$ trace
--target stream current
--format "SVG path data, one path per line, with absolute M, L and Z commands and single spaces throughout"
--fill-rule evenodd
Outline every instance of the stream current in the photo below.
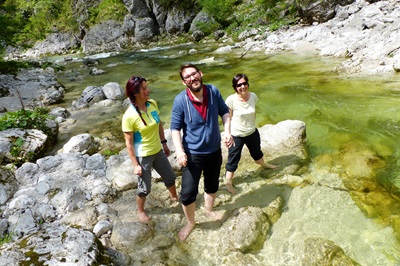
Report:
M 245 53 L 239 49 L 227 54 L 218 54 L 214 52 L 217 47 L 210 45 L 183 45 L 117 54 L 100 54 L 92 57 L 102 61 L 96 67 L 106 71 L 104 75 L 93 76 L 89 75 L 90 68 L 84 68 L 80 57 L 65 64 L 65 71 L 59 74 L 59 80 L 66 88 L 67 93 L 62 106 L 69 109 L 73 100 L 77 99 L 87 86 L 102 86 L 109 82 L 118 82 L 124 89 L 126 82 L 131 75 L 138 75 L 147 78 L 152 97 L 158 102 L 166 129 L 169 125 L 171 107 L 174 97 L 184 88 L 179 76 L 179 68 L 182 63 L 196 63 L 204 74 L 203 82 L 216 85 L 224 98 L 234 92 L 231 86 L 232 77 L 237 73 L 245 73 L 249 76 L 250 90 L 258 95 L 259 99 L 257 107 L 257 125 L 274 124 L 284 120 L 300 120 L 305 122 L 307 127 L 307 141 L 311 159 L 310 176 L 322 170 L 340 176 L 344 176 L 344 185 L 352 192 L 348 194 L 359 206 L 359 210 L 341 215 L 359 215 L 371 219 L 379 225 L 393 230 L 395 239 L 399 239 L 400 217 L 400 202 L 398 198 L 400 194 L 400 125 L 400 76 L 396 75 L 359 77 L 348 77 L 333 71 L 344 59 L 286 52 L 267 55 L 263 53 Z M 120 121 L 125 108 L 103 107 L 89 111 L 72 113 L 78 122 L 60 134 L 60 141 L 64 142 L 71 136 L 87 132 L 100 136 L 106 131 L 115 136 L 115 141 L 123 145 Z M 367 170 L 362 164 L 358 164 L 360 158 L 370 157 L 372 167 Z M 399 261 L 395 251 L 387 251 L 392 262 Z M 380 247 L 397 250 L 390 240 L 389 247 Z M 298 199 L 306 205 L 311 203 L 306 199 Z M 190 49 L 196 49 L 196 53 L 189 53 Z M 270 245 L 274 245 L 274 239 L 270 239 Z M 374 186 L 364 184 L 373 182 Z M 317 224 L 309 226 L 322 227 Z M 380 162 L 374 164 L 374 159 Z

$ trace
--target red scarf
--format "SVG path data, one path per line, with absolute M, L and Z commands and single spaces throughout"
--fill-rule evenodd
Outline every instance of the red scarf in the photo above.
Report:
M 189 98 L 193 104 L 195 108 L 200 114 L 203 118 L 205 121 L 206 119 L 208 104 L 208 98 L 207 89 L 205 85 L 203 85 L 203 102 L 201 102 L 197 100 L 194 99 L 190 91 L 191 90 L 187 88 L 186 90 Z

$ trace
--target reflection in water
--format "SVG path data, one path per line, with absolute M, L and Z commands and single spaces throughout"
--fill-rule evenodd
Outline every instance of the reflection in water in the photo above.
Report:
M 307 137 L 311 156 L 313 163 L 311 169 L 327 169 L 342 178 L 344 184 L 365 215 L 395 229 L 400 228 L 400 206 L 398 201 L 400 182 L 399 146 L 400 128 L 400 78 L 395 76 L 362 78 L 345 78 L 331 70 L 340 63 L 341 59 L 331 58 L 318 58 L 289 53 L 270 55 L 248 53 L 243 58 L 239 58 L 243 51 L 238 50 L 231 54 L 214 54 L 214 46 L 180 46 L 167 49 L 158 49 L 121 54 L 101 59 L 102 64 L 97 67 L 106 71 L 106 75 L 94 76 L 89 75 L 90 68 L 84 68 L 81 62 L 77 61 L 67 64 L 64 73 L 60 74 L 59 79 L 68 89 L 63 106 L 68 108 L 87 86 L 102 86 L 109 82 L 117 82 L 124 88 L 126 80 L 132 75 L 139 75 L 147 78 L 152 98 L 158 101 L 162 119 L 168 127 L 172 102 L 175 96 L 184 88 L 180 80 L 178 71 L 181 64 L 190 62 L 195 63 L 201 62 L 200 67 L 204 75 L 204 82 L 216 85 L 220 90 L 224 98 L 233 93 L 231 82 L 233 76 L 237 73 L 246 73 L 250 80 L 250 90 L 256 93 L 260 100 L 257 106 L 257 123 L 259 127 L 267 123 L 272 124 L 289 119 L 305 121 L 307 128 Z M 124 107 L 99 107 L 94 110 L 77 112 L 72 115 L 80 121 L 75 125 L 70 125 L 61 135 L 61 141 L 65 141 L 71 136 L 85 132 L 90 132 L 96 136 L 104 134 L 113 136 L 115 141 L 123 143 L 120 121 Z M 192 54 L 187 52 L 193 47 L 199 52 Z M 383 198 L 388 207 L 382 207 L 381 202 Z M 338 225 L 347 229 L 352 225 Z

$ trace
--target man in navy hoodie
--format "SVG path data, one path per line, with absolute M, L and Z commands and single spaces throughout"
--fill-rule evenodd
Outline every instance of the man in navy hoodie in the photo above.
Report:
M 228 148 L 234 144 L 233 139 L 230 133 L 230 123 L 229 110 L 219 91 L 215 86 L 207 84 L 203 84 L 202 80 L 203 74 L 195 65 L 188 64 L 181 67 L 180 74 L 183 83 L 187 88 L 175 97 L 172 109 L 170 130 L 171 128 L 172 136 L 176 151 L 176 158 L 179 164 L 182 168 L 182 183 L 180 197 L 185 215 L 188 223 L 181 229 L 178 235 L 181 240 L 185 240 L 193 229 L 195 225 L 195 204 L 201 173 L 204 177 L 204 192 L 205 209 L 206 213 L 209 217 L 213 217 L 212 211 L 217 192 L 219 188 L 219 178 L 222 161 L 221 144 L 221 134 L 219 128 L 219 115 L 222 119 L 224 130 L 223 141 Z

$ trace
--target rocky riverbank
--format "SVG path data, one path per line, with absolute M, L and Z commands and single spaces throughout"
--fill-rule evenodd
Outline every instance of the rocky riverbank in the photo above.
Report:
M 298 25 L 274 31 L 264 30 L 259 27 L 250 27 L 239 34 L 239 40 L 233 44 L 232 38 L 223 32 L 216 32 L 217 37 L 210 39 L 197 38 L 195 36 L 199 32 L 195 24 L 199 21 L 207 22 L 209 19 L 201 12 L 196 15 L 191 13 L 183 15 L 179 13 L 170 12 L 167 16 L 166 22 L 160 24 L 166 32 L 179 34 L 190 28 L 194 38 L 199 42 L 218 42 L 222 47 L 218 52 L 228 52 L 236 48 L 243 48 L 247 51 L 263 51 L 267 54 L 283 51 L 291 51 L 316 55 L 346 58 L 348 59 L 339 66 L 333 66 L 334 70 L 349 75 L 371 75 L 392 74 L 400 71 L 400 26 L 397 22 L 400 16 L 400 1 L 374 1 L 356 0 L 347 5 L 326 6 L 327 10 L 319 11 L 310 8 L 308 16 L 319 17 L 323 23 L 315 22 L 311 25 Z M 153 34 L 147 34 L 139 27 L 146 26 L 142 20 L 137 18 L 133 15 L 125 20 L 124 25 L 113 22 L 91 28 L 82 43 L 84 53 L 90 54 L 104 52 L 115 52 L 124 51 L 124 47 L 129 40 L 129 32 L 134 32 L 138 35 L 133 40 L 142 40 L 150 45 L 156 31 L 153 24 L 148 30 Z M 51 35 L 47 40 L 36 44 L 33 48 L 23 52 L 10 50 L 6 58 L 35 58 L 45 54 L 66 54 L 74 45 L 75 40 L 72 35 L 68 38 L 63 34 L 59 33 Z M 128 22 L 136 20 L 143 22 L 134 24 Z M 163 11 L 155 9 L 156 14 Z M 329 11 L 329 7 L 334 9 Z M 140 48 L 139 44 L 136 48 Z

